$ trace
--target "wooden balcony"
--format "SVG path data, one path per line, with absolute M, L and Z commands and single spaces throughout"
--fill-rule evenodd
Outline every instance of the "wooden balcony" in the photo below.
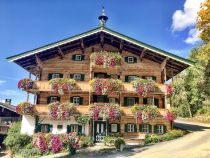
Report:
M 40 92 L 51 92 L 53 91 L 50 86 L 48 81 L 34 81 L 33 87 L 34 88 L 27 91 L 31 93 Z M 76 83 L 76 87 L 71 91 L 74 92 L 87 92 L 91 91 L 91 85 L 90 87 L 89 82 L 85 81 L 77 81 Z M 123 83 L 123 85 L 120 91 L 123 93 L 136 93 L 135 89 L 134 89 L 132 84 L 130 83 Z M 157 88 L 155 90 L 154 94 L 165 94 L 166 90 L 165 89 L 165 85 L 163 84 L 156 84 Z
M 49 113 L 48 106 L 47 104 L 38 104 L 34 106 L 33 109 L 33 110 L 35 114 L 44 115 L 48 115 L 49 114 L 48 111 Z M 80 105 L 82 106 L 76 106 L 77 111 L 82 114 L 88 114 L 89 112 L 89 106 L 85 105 Z

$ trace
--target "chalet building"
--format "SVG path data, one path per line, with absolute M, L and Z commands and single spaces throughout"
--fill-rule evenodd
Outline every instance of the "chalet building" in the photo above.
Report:
M 106 27 L 106 22 L 108 19 L 104 12 L 99 16 L 100 26 L 94 29 L 66 39 L 32 50 L 6 58 L 10 61 L 14 62 L 35 76 L 37 80 L 31 81 L 30 88 L 24 90 L 35 95 L 35 102 L 32 108 L 34 110 L 29 114 L 23 114 L 21 132 L 25 134 L 32 135 L 36 132 L 51 132 L 55 134 L 73 132 L 73 131 L 92 136 L 95 141 L 103 141 L 104 136 L 112 134 L 118 134 L 124 138 L 137 137 L 143 133 L 155 133 L 162 134 L 171 129 L 171 122 L 166 120 L 163 116 L 167 113 L 166 102 L 168 96 L 165 87 L 166 82 L 185 69 L 193 64 L 193 62 L 165 51 L 139 41 L 112 30 Z M 132 108 L 136 103 L 138 106 L 149 105 L 154 106 L 159 110 L 160 117 L 142 120 L 138 121 Z M 67 102 L 74 103 L 77 114 L 83 117 L 90 116 L 90 120 L 85 123 L 78 122 L 75 115 L 72 114 L 69 119 L 65 119 L 64 113 L 60 113 L 61 115 L 59 119 L 55 119 L 58 115 L 58 110 L 63 108 L 63 104 Z M 145 90 L 144 94 L 132 83 L 137 79 L 142 79 L 156 85 L 155 91 Z M 60 82 L 66 79 L 71 79 L 72 87 L 63 88 L 61 91 L 52 86 L 52 79 L 54 82 L 57 78 Z M 116 110 L 111 114 L 109 107 L 110 104 L 118 104 L 120 111 L 120 117 L 115 118 Z M 109 109 L 109 115 L 114 115 L 112 119 L 106 117 L 106 113 L 97 112 L 104 105 L 104 111 Z M 51 103 L 56 103 L 57 112 L 54 113 L 48 108 Z M 101 87 L 108 82 L 113 82 L 108 87 Z M 116 91 L 113 93 L 105 93 L 112 90 Z M 57 115 L 52 118 L 53 114 Z M 115 88 L 115 80 L 117 85 Z

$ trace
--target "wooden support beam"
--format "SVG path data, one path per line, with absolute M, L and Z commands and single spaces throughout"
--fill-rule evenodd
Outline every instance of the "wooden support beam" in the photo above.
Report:
M 123 47 L 123 43 L 124 43 L 122 39 L 120 42 L 120 47 L 119 52 L 122 53 Z
M 169 58 L 165 58 L 164 60 L 160 65 L 161 71 L 164 69 L 167 63 L 167 60 L 169 60 Z
M 80 41 L 80 42 L 82 53 L 85 53 L 85 46 L 82 38 Z
M 41 67 L 43 66 L 43 62 L 42 61 L 37 55 L 36 53 L 35 58 L 36 58 L 36 62 L 40 68 Z
M 58 47 L 58 50 L 60 58 L 63 59 L 65 55 L 60 47 Z
M 144 48 L 141 53 L 139 57 L 139 58 L 141 62 L 143 58 L 146 53 L 146 49 Z
M 102 50 L 104 46 L 104 34 L 102 32 L 100 35 L 100 41 Z

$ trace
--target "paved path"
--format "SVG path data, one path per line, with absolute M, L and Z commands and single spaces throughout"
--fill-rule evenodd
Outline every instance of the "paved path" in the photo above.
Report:
M 193 132 L 183 137 L 179 138 L 175 140 L 159 143 L 151 146 L 147 146 L 142 148 L 137 148 L 128 150 L 121 152 L 113 151 L 108 153 L 100 154 L 96 154 L 76 155 L 73 157 L 78 158 L 93 158 L 91 157 L 98 158 L 151 158 L 210 158 L 210 124 L 193 123 L 181 121 L 176 121 L 175 125 L 182 128 L 192 131 Z

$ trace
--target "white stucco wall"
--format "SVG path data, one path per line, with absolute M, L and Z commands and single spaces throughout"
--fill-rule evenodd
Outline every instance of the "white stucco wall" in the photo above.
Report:
M 34 117 L 33 117 L 29 115 L 23 115 L 22 117 L 21 130 L 21 134 L 26 134 L 31 136 L 32 135 L 33 135 L 35 127 L 35 121 Z

